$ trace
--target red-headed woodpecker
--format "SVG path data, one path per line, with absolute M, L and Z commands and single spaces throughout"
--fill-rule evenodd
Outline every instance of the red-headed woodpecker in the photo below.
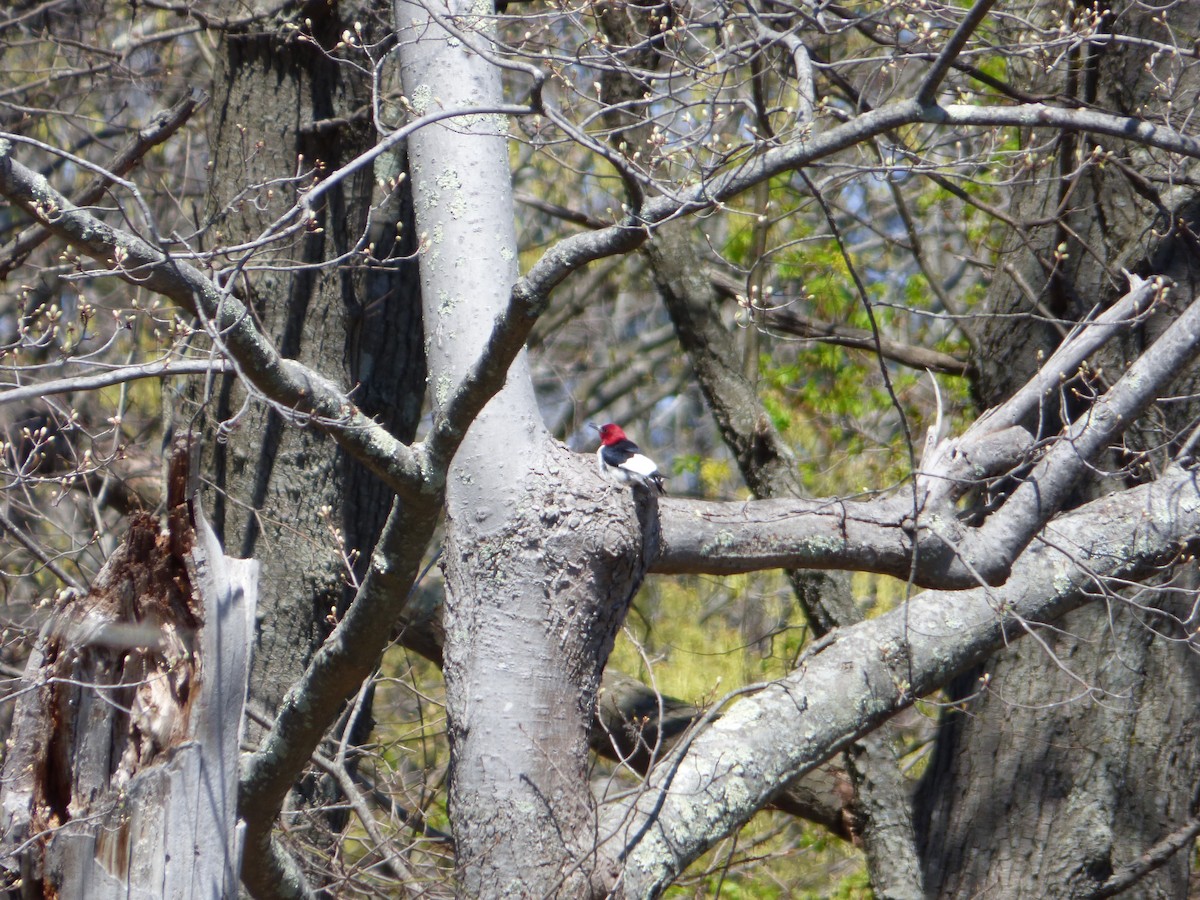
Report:
M 602 426 L 591 425 L 599 432 L 601 444 L 597 452 L 598 465 L 601 476 L 620 483 L 653 487 L 664 494 L 663 478 L 653 461 L 641 453 L 639 447 L 627 437 L 620 426 L 610 423 Z

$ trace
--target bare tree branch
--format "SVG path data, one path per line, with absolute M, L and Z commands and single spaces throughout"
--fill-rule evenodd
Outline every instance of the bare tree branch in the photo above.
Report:
M 925 105 L 932 104 L 943 80 L 972 35 L 982 22 L 994 4 L 994 0 L 977 0 L 950 39 L 945 45 L 919 87 L 916 97 L 917 104 Z
M 1200 301 L 1195 301 L 1177 317 L 1159 339 L 1124 372 L 1119 380 L 1085 413 L 1068 427 L 1003 506 L 1004 516 L 992 516 L 958 545 L 955 552 L 973 564 L 990 584 L 1002 583 L 1015 560 L 1045 523 L 1062 508 L 1071 490 L 1103 450 L 1141 414 L 1176 374 L 1194 361 L 1200 342 Z
M 50 572 L 64 584 L 80 592 L 84 591 L 85 587 L 58 565 L 57 561 L 53 558 L 35 541 L 25 534 L 23 530 L 5 514 L 3 510 L 0 510 L 0 529 L 32 555 Z
M 795 168 L 800 168 L 898 127 L 920 123 L 949 125 L 1042 127 L 1068 131 L 1082 131 L 1136 142 L 1191 158 L 1200 158 L 1200 139 L 1144 120 L 1088 110 L 1059 108 L 1043 104 L 1025 104 L 1007 107 L 959 105 L 923 106 L 912 100 L 901 100 L 864 113 L 807 141 L 796 141 L 778 148 L 769 149 L 726 174 L 715 177 L 688 191 L 648 201 L 642 211 L 642 221 L 657 223 L 680 214 L 705 209 L 735 197 L 761 181 Z
M 150 150 L 166 141 L 181 128 L 207 99 L 202 91 L 195 89 L 171 108 L 156 115 L 150 124 L 138 131 L 131 140 L 107 166 L 107 170 L 117 176 L 123 176 L 132 170 Z M 23 264 L 29 253 L 47 239 L 52 232 L 44 226 L 38 225 L 29 229 L 15 240 L 0 261 L 0 281 L 4 280 L 14 269 Z M 98 201 L 113 181 L 102 176 L 98 176 L 70 199 L 77 206 L 88 206 Z
M 880 335 L 878 341 L 870 331 L 818 320 L 798 313 L 788 307 L 773 309 L 756 309 L 754 318 L 764 326 L 788 334 L 833 345 L 879 353 L 886 359 L 912 368 L 961 377 L 970 373 L 970 363 L 951 354 L 897 341 Z
M 215 373 L 234 371 L 232 365 L 222 360 L 169 359 L 159 362 L 121 366 L 95 374 L 74 376 L 12 388 L 0 392 L 0 406 L 32 400 L 42 396 L 103 388 L 144 378 Z
M 1149 872 L 1160 867 L 1181 850 L 1191 847 L 1200 834 L 1200 817 L 1194 817 L 1183 826 L 1146 851 L 1132 862 L 1118 868 L 1099 889 L 1088 896 L 1097 899 L 1116 896 L 1135 884 Z
M 961 376 L 968 374 L 970 363 L 951 354 L 900 342 L 881 335 L 877 338 L 871 331 L 819 320 L 799 313 L 789 307 L 765 307 L 756 305 L 753 314 L 754 323 L 788 334 L 829 344 L 880 353 L 887 359 L 910 367 L 942 374 Z M 711 277 L 715 288 L 725 296 L 740 300 L 742 287 L 724 273 L 714 273 Z
M 754 814 L 778 786 L 811 769 L 833 753 L 1011 641 L 1024 635 L 1031 624 L 1051 622 L 1100 595 L 1104 579 L 1136 578 L 1169 561 L 1200 534 L 1200 496 L 1193 473 L 1175 469 L 1157 482 L 1098 500 L 1056 520 L 1046 531 L 1047 541 L 1031 546 L 1020 558 L 1003 589 L 982 588 L 958 593 L 925 592 L 894 612 L 833 634 L 833 639 L 802 660 L 792 674 L 754 696 L 741 700 L 689 744 L 686 755 L 661 762 L 650 780 L 650 789 L 606 817 L 609 854 L 625 859 L 625 896 L 645 896 L 667 883 L 702 852 Z
M 662 552 L 652 567 L 659 572 L 735 573 L 768 566 L 803 568 L 853 568 L 907 577 L 916 551 L 915 584 L 934 588 L 973 587 L 981 578 L 991 585 L 1003 583 L 1015 558 L 1060 508 L 1069 490 L 1094 459 L 1153 398 L 1156 392 L 1196 355 L 1200 340 L 1200 302 L 1191 305 L 1086 414 L 1070 425 L 1005 504 L 1003 516 L 994 515 L 973 530 L 956 523 L 951 501 L 982 477 L 997 474 L 1020 461 L 1030 448 L 1031 437 L 1014 425 L 1040 396 L 1074 375 L 1081 361 L 1128 321 L 1140 315 L 1156 292 L 1153 282 L 1139 282 L 1122 301 L 1076 333 L 1044 366 L 1030 387 L 992 415 L 983 415 L 961 439 L 946 442 L 926 457 L 920 479 L 922 522 L 913 523 L 911 502 L 902 496 L 863 501 L 833 500 L 754 501 L 739 505 L 664 500 L 662 504 Z
M 549 248 L 514 288 L 512 316 L 543 308 L 553 288 L 587 262 L 636 249 L 648 235 L 647 228 L 684 214 L 710 209 L 737 196 L 762 181 L 791 170 L 801 168 L 870 139 L 906 125 L 919 124 L 1044 127 L 1068 131 L 1082 131 L 1136 142 L 1200 160 L 1200 139 L 1147 121 L 1089 110 L 1060 108 L 1038 103 L 1007 107 L 958 105 L 940 106 L 923 105 L 914 100 L 901 100 L 864 113 L 846 123 L 814 137 L 767 150 L 724 174 L 711 177 L 692 189 L 646 201 L 636 221 L 625 222 L 566 238 Z
M 421 452 L 396 440 L 387 430 L 362 413 L 347 395 L 324 377 L 294 361 L 283 359 L 256 327 L 253 318 L 242 303 L 190 264 L 176 260 L 132 233 L 113 228 L 88 211 L 78 207 L 52 188 L 44 178 L 12 158 L 12 144 L 0 135 L 0 194 L 21 207 L 24 211 L 77 250 L 101 262 L 116 277 L 169 298 L 211 326 L 213 337 L 225 348 L 244 379 L 286 412 L 308 419 L 335 438 L 349 452 L 400 494 L 414 497 L 432 484 Z
M 437 496 L 423 503 L 396 501 L 374 552 L 370 568 L 345 615 L 317 652 L 300 680 L 287 693 L 268 732 L 257 751 L 243 757 L 239 793 L 240 814 L 246 825 L 247 852 L 260 852 L 279 869 L 263 866 L 258 873 L 262 879 L 284 875 L 287 859 L 274 844 L 271 832 L 288 791 L 337 717 L 345 699 L 358 689 L 374 668 L 411 593 L 423 555 L 438 520 L 441 498 Z

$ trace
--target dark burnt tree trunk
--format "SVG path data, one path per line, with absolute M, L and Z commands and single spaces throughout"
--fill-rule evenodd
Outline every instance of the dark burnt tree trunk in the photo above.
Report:
M 6 896 L 25 898 L 231 897 L 237 891 L 241 847 L 237 827 L 238 768 L 258 572 L 256 562 L 226 558 L 189 490 L 189 452 L 183 448 L 172 463 L 166 528 L 146 512 L 133 515 L 127 535 L 84 594 L 66 594 L 56 603 L 29 658 L 0 779 L 5 789 L 0 821 L 0 881 Z

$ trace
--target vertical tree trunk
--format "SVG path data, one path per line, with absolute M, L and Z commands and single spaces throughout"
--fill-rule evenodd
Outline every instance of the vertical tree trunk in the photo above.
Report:
M 992 680 L 988 692 L 968 706 L 968 715 L 952 714 L 944 724 L 925 792 L 927 878 L 935 896 L 1088 897 L 1115 871 L 1182 826 L 1194 813 L 1196 775 L 1200 768 L 1200 733 L 1190 712 L 1200 701 L 1200 669 L 1183 633 L 1166 616 L 1142 615 L 1119 599 L 1068 615 L 1053 633 L 1043 634 L 1048 646 L 1025 639 L 987 668 Z M 1164 867 L 1146 876 L 1129 896 L 1168 898 L 1188 897 L 1188 862 L 1186 849 Z M 1152 601 L 1170 614 L 1187 614 L 1193 598 L 1177 594 L 1172 602 Z M 1051 651 L 1074 675 L 1052 671 Z
M 948 711 L 917 801 L 927 887 L 937 896 L 1090 896 L 1117 869 L 1172 833 L 1196 813 L 1195 783 L 1200 775 L 1200 743 L 1189 710 L 1200 700 L 1200 666 L 1184 625 L 1195 599 L 1191 591 L 1150 586 L 1073 613 L 1053 630 L 1039 629 L 1041 641 L 1023 641 L 988 663 L 986 688 L 975 673 L 954 685 L 952 700 L 969 698 L 965 715 Z M 1122 268 L 1174 277 L 1177 302 L 1190 303 L 1200 285 L 1200 260 L 1194 249 L 1196 199 L 1190 188 L 1153 198 L 1155 161 L 1144 151 L 1103 142 L 1115 160 L 1101 167 L 1088 157 L 1095 142 L 1088 135 L 1062 136 L 1056 160 L 1061 176 L 1028 183 L 1014 205 L 1019 216 L 1032 220 L 1061 215 L 1060 222 L 1016 234 L 1005 261 L 1012 276 L 998 279 L 987 301 L 987 313 L 999 313 L 979 330 L 979 395 L 985 405 L 1007 396 L 1028 377 L 1061 334 L 1047 316 L 1073 321 L 1117 293 Z M 1148 49 L 1113 45 L 1079 54 L 1065 90 L 1080 98 L 1151 116 L 1158 96 L 1145 64 Z M 1139 461 L 1157 468 L 1170 458 L 1156 425 L 1141 423 L 1126 435 L 1126 451 L 1112 453 L 1105 463 L 1117 478 L 1134 479 L 1140 474 L 1130 450 L 1157 448 Z M 1185 851 L 1137 884 L 1136 897 L 1186 896 L 1188 864 Z M 1105 371 L 1120 372 L 1141 346 L 1169 322 L 1170 310 L 1159 310 L 1156 318 L 1106 351 Z M 1157 41 L 1164 33 L 1148 13 L 1111 23 L 1113 30 Z M 1153 412 L 1173 436 L 1195 415 L 1195 405 L 1179 403 Z M 1061 417 L 1077 415 L 1081 406 L 1066 390 L 1061 407 L 1048 398 L 1042 421 L 1054 432 Z M 1195 5 L 1173 9 L 1171 27 L 1193 33 L 1198 24 Z M 1195 396 L 1195 373 L 1184 373 L 1174 394 Z M 1195 97 L 1195 73 L 1184 69 L 1181 94 Z M 1081 500 L 1102 490 L 1100 477 L 1078 491 Z M 1159 241 L 1147 226 L 1158 219 L 1166 235 Z
M 391 505 L 392 495 L 320 431 L 285 421 L 288 413 L 248 399 L 237 376 L 227 375 L 206 408 L 216 527 L 228 545 L 260 561 L 265 571 L 250 697 L 258 709 L 271 714 L 299 677 L 353 595 L 352 581 L 362 578 Z M 282 354 L 335 377 L 352 392 L 358 406 L 406 442 L 414 439 L 426 389 L 419 289 L 414 261 L 416 238 L 403 152 L 395 151 L 329 190 L 310 231 L 259 252 L 235 283 Z M 356 73 L 348 73 L 321 48 L 332 48 L 356 19 L 372 22 L 355 3 L 306 10 L 310 42 L 285 27 L 228 34 L 222 46 L 210 138 L 213 156 L 208 203 L 216 231 L 228 237 L 258 235 L 295 201 L 300 190 L 371 147 L 378 137 L 365 110 L 370 109 L 369 85 Z M 300 791 L 308 805 L 333 804 L 330 814 L 308 819 L 310 840 L 332 847 L 347 815 L 332 784 L 305 780 Z M 242 876 L 253 891 L 272 890 L 280 880 L 269 853 L 253 845 Z M 364 739 L 372 724 L 370 694 L 351 727 L 351 741 Z M 355 254 L 337 266 L 320 265 L 357 247 L 372 247 L 373 259 Z
M 267 575 L 254 663 L 253 700 L 269 711 L 276 707 L 351 596 L 346 553 L 355 551 L 354 572 L 360 578 L 391 504 L 388 493 L 319 431 L 286 424 L 283 413 L 247 399 L 236 377 L 229 375 L 204 413 L 220 430 L 207 445 L 212 454 L 214 526 L 229 546 L 262 562 Z M 361 409 L 383 421 L 403 441 L 414 437 L 426 388 L 416 267 L 411 262 L 365 263 L 360 256 L 340 266 L 289 270 L 292 264 L 314 265 L 348 252 L 367 233 L 377 261 L 415 251 L 408 183 L 396 180 L 404 165 L 402 154 L 389 154 L 328 192 L 311 231 L 252 258 L 250 267 L 267 262 L 278 268 L 253 271 L 236 282 L 281 353 L 331 374 L 340 368 Z M 339 122 L 349 111 L 369 108 L 368 86 L 292 30 L 228 34 L 215 83 L 224 91 L 214 99 L 209 209 L 217 231 L 225 235 L 257 235 L 295 200 L 298 189 L 312 183 L 312 174 L 291 189 L 279 183 L 315 166 L 315 178 L 370 148 L 376 137 L 368 117 Z M 343 3 L 337 10 L 311 10 L 312 38 L 326 48 L 334 45 L 357 11 Z M 378 206 L 373 222 L 367 219 L 372 203 Z M 332 530 L 342 531 L 341 547 Z
M 630 599 L 644 572 L 653 498 L 601 484 L 593 468 L 550 440 L 541 422 L 524 353 L 510 368 L 506 385 L 475 421 L 452 464 L 447 483 L 445 648 L 444 665 L 452 758 L 450 801 L 462 895 L 474 898 L 524 896 L 586 896 L 605 892 L 609 874 L 594 872 L 593 801 L 586 775 L 589 732 L 601 670 Z M 419 230 L 430 239 L 422 258 L 422 292 L 426 302 L 427 344 L 435 416 L 444 407 L 491 334 L 493 320 L 507 307 L 517 260 L 504 118 L 474 114 L 421 128 L 409 141 Z M 441 110 L 495 107 L 501 100 L 500 70 L 470 50 L 472 3 L 454 3 L 449 11 L 466 37 L 451 37 L 415 2 L 396 3 L 405 93 L 418 115 Z

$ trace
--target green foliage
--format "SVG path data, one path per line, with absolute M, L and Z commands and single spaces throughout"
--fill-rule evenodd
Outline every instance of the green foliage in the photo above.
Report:
M 657 584 L 643 590 L 609 661 L 619 670 L 656 684 L 661 692 L 698 705 L 707 705 L 729 690 L 754 681 L 781 676 L 789 669 L 800 639 L 790 624 L 794 605 L 781 575 L 735 576 L 723 579 L 685 578 Z
M 377 755 L 374 762 L 378 782 L 401 807 L 420 813 L 427 824 L 438 829 L 447 829 L 449 825 L 445 794 L 439 773 L 444 773 L 449 761 L 449 749 L 445 730 L 444 687 L 439 668 L 397 645 L 384 653 L 377 682 L 375 700 Z
M 862 868 L 845 876 L 838 881 L 830 892 L 809 892 L 799 895 L 798 900 L 871 900 L 874 896 L 866 870 Z
M 681 900 L 686 897 L 749 900 L 786 900 L 797 897 L 812 898 L 841 897 L 847 900 L 869 900 L 872 896 L 859 852 L 842 841 L 829 838 L 821 829 L 796 823 L 777 813 L 763 813 L 740 834 L 736 842 L 726 841 L 715 847 L 693 867 L 688 875 L 666 891 L 664 896 Z

